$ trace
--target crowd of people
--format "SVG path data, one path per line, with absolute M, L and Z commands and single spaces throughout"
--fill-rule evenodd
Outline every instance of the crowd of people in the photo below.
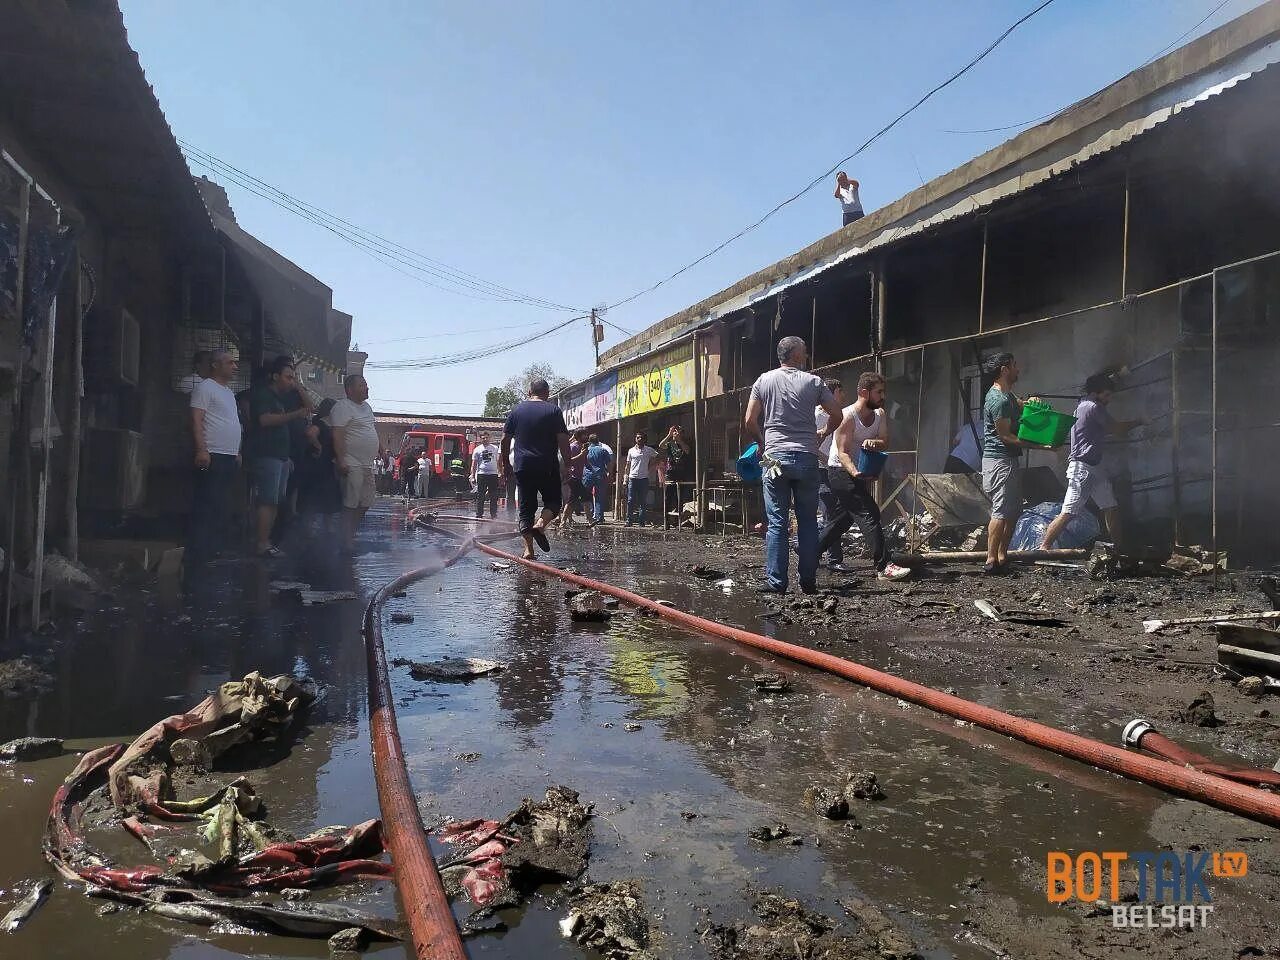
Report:
M 305 539 L 322 532 L 338 534 L 341 550 L 352 551 L 356 528 L 375 498 L 374 463 L 380 452 L 373 411 L 368 402 L 368 385 L 360 374 L 344 378 L 345 398 L 315 403 L 298 379 L 293 359 L 280 355 L 255 373 L 249 387 L 238 395 L 230 388 L 239 371 L 239 359 L 227 349 L 197 353 L 190 402 L 195 474 L 191 520 L 186 559 L 190 571 L 235 547 L 230 541 L 232 503 L 243 472 L 248 478 L 253 505 L 253 554 L 266 560 L 281 557 L 280 543 L 288 531 L 296 528 Z
M 227 350 L 197 354 L 190 402 L 196 473 L 188 553 L 193 565 L 209 560 L 225 549 L 233 493 L 243 466 L 251 482 L 254 510 L 254 554 L 265 559 L 279 557 L 282 529 L 300 519 L 305 533 L 338 533 L 343 550 L 351 551 L 358 523 L 373 502 L 380 481 L 395 471 L 406 495 L 426 496 L 430 461 L 406 453 L 397 464 L 380 446 L 364 376 L 345 377 L 345 398 L 313 405 L 288 356 L 276 357 L 239 396 L 230 390 L 239 361 Z M 856 525 L 878 577 L 893 582 L 910 576 L 911 571 L 893 560 L 874 491 L 890 444 L 886 377 L 875 371 L 862 372 L 852 390 L 807 370 L 807 344 L 791 335 L 778 342 L 779 366 L 761 375 L 751 388 L 744 419 L 745 430 L 757 442 L 766 518 L 764 572 L 759 591 L 785 594 L 790 582 L 790 556 L 794 550 L 800 590 L 814 592 L 821 558 L 834 571 L 845 571 L 841 538 Z M 624 526 L 647 524 L 651 484 L 660 477 L 663 493 L 653 499 L 665 512 L 682 505 L 681 485 L 693 482 L 694 455 L 680 425 L 673 423 L 655 448 L 644 431 L 634 433 L 634 444 L 619 457 L 596 433 L 569 430 L 545 380 L 537 379 L 507 417 L 499 445 L 483 430 L 458 472 L 470 482 L 477 517 L 495 517 L 504 486 L 507 511 L 516 512 L 527 559 L 550 547 L 547 531 L 584 513 L 590 526 L 602 523 L 620 469 L 625 480 Z M 984 574 L 995 575 L 1007 569 L 1009 545 L 1022 507 L 1020 456 L 1027 449 L 1057 449 L 1017 435 L 1025 402 L 1013 392 L 1021 371 L 1012 353 L 998 353 L 983 365 L 990 387 L 971 428 L 975 449 L 964 461 L 976 460 L 991 507 Z M 1107 410 L 1116 384 L 1104 374 L 1089 377 L 1071 429 L 1064 505 L 1044 534 L 1042 547 L 1051 549 L 1070 521 L 1093 502 L 1113 539 L 1120 537 L 1119 507 L 1102 461 L 1107 436 L 1127 433 L 1146 421 L 1113 419 Z
M 911 570 L 892 561 L 873 487 L 886 461 L 890 430 L 884 408 L 887 386 L 884 376 L 872 370 L 859 375 L 854 402 L 847 404 L 841 381 L 821 378 L 805 369 L 808 348 L 800 337 L 784 337 L 778 344 L 779 367 L 762 374 L 752 387 L 744 419 L 745 430 L 759 443 L 767 524 L 764 577 L 757 589 L 765 593 L 786 593 L 789 583 L 791 512 L 795 514 L 797 572 L 801 591 L 815 592 L 820 558 L 824 556 L 832 570 L 844 570 L 840 538 L 856 524 L 879 578 L 892 581 L 910 577 Z M 1038 396 L 1022 400 L 1013 391 L 1021 373 L 1013 355 L 1004 351 L 987 359 L 983 370 L 991 385 L 973 429 L 983 489 L 991 503 L 985 575 L 997 575 L 1007 570 L 1009 546 L 1022 508 L 1021 453 L 1027 449 L 1056 450 L 1055 446 L 1020 438 L 1017 430 L 1025 403 L 1042 403 Z M 1119 508 L 1107 474 L 1101 466 L 1106 436 L 1126 434 L 1147 420 L 1116 420 L 1106 411 L 1116 387 L 1110 376 L 1099 374 L 1088 378 L 1070 431 L 1066 491 L 1061 511 L 1045 532 L 1041 546 L 1050 550 L 1072 519 L 1093 502 L 1102 513 L 1112 540 L 1120 538 Z

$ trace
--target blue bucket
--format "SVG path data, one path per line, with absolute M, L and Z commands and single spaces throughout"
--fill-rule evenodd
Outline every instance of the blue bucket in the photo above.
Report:
M 860 448 L 857 464 L 858 473 L 863 476 L 872 477 L 878 477 L 882 471 L 888 459 L 888 455 L 882 451 Z
M 762 480 L 762 468 L 760 460 L 760 451 L 758 443 L 752 443 L 737 459 L 735 468 L 739 477 L 746 483 L 756 483 Z

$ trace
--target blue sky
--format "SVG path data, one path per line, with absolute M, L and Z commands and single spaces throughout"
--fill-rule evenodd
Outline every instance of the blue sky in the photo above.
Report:
M 176 135 L 281 189 L 439 261 L 542 298 L 584 307 L 619 300 L 699 256 L 808 182 L 970 58 L 1034 5 L 1033 0 L 850 2 L 549 3 L 297 0 L 121 0 L 129 35 Z M 870 211 L 1019 132 L 947 133 L 1009 125 L 1047 114 L 1112 82 L 1172 42 L 1216 6 L 1215 0 L 1056 0 L 980 64 L 848 166 Z M 532 307 L 464 298 L 419 284 L 319 228 L 229 184 L 240 224 L 334 288 L 334 305 L 355 315 L 354 339 L 375 361 L 437 355 L 493 344 L 556 322 L 559 315 Z M 665 287 L 607 315 L 631 331 L 642 328 L 801 248 L 840 225 L 833 187 L 821 185 L 745 238 Z M 368 372 L 376 407 L 478 414 L 486 390 L 537 359 L 575 380 L 589 374 L 594 363 L 585 321 L 522 349 L 443 369 Z M 1251 0 L 1230 0 L 1186 41 L 1253 7 Z M 624 336 L 609 328 L 606 347 Z

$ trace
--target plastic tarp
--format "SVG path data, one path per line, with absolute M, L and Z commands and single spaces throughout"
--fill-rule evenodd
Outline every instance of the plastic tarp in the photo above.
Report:
M 1045 502 L 1026 509 L 1018 519 L 1010 545 L 1011 550 L 1032 550 L 1039 549 L 1048 526 L 1061 511 L 1061 504 L 1057 502 Z M 1088 547 L 1100 535 L 1101 527 L 1091 511 L 1074 515 L 1055 543 L 1055 547 L 1067 549 Z

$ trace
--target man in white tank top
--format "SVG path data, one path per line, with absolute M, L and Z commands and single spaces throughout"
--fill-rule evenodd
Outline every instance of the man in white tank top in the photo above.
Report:
M 883 376 L 874 372 L 865 372 L 858 378 L 857 401 L 844 409 L 841 424 L 836 430 L 828 462 L 829 486 L 838 503 L 834 516 L 830 517 L 820 536 L 819 551 L 825 553 L 855 522 L 861 531 L 880 579 L 900 580 L 910 575 L 910 570 L 892 563 L 882 527 L 880 511 L 874 496 L 873 483 L 880 470 L 864 474 L 859 469 L 860 451 L 883 452 L 888 444 L 888 423 L 883 407 L 886 383 Z

